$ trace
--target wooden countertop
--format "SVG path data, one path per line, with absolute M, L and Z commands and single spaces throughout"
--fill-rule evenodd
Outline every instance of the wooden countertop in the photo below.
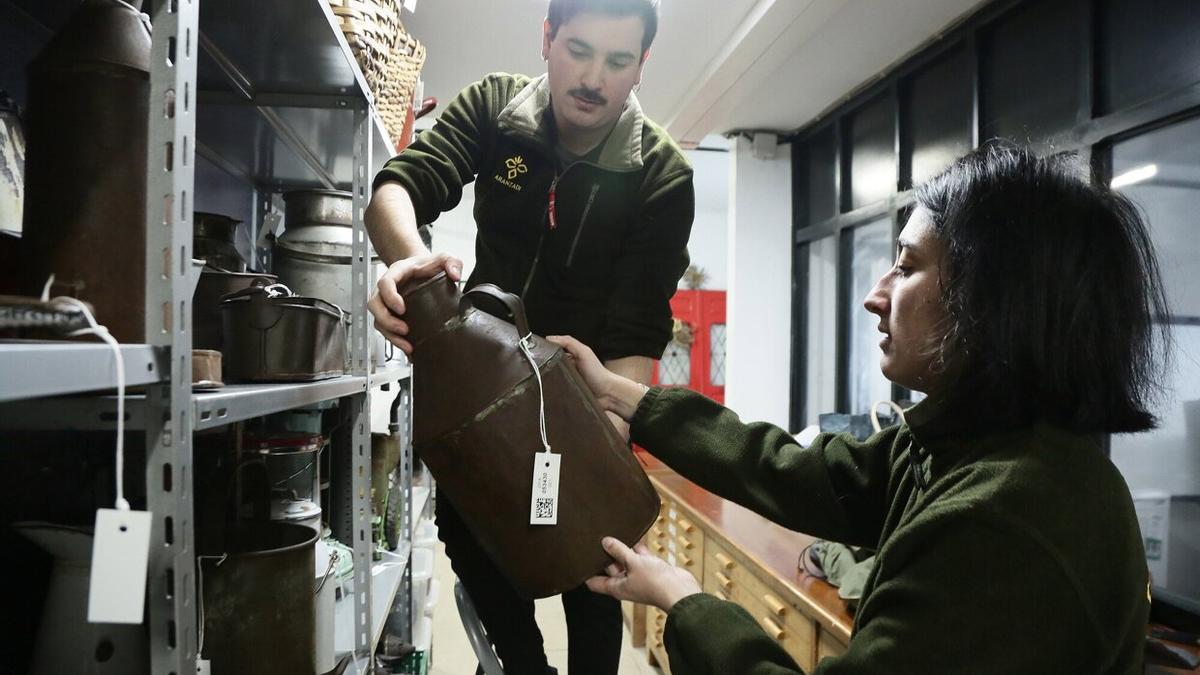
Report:
M 690 482 L 647 453 L 639 451 L 638 456 L 653 484 L 665 496 L 684 504 L 696 514 L 705 530 L 723 540 L 727 546 L 740 552 L 773 578 L 777 585 L 789 592 L 795 602 L 807 609 L 807 613 L 844 644 L 849 641 L 853 620 L 836 588 L 821 579 L 800 571 L 797 565 L 801 552 L 816 538 L 786 529 L 743 507 L 719 497 Z

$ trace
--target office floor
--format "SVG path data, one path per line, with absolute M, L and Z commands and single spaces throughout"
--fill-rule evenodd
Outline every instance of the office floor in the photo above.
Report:
M 440 588 L 433 621 L 433 642 L 431 675 L 474 675 L 477 662 L 460 621 L 453 595 L 454 575 L 440 542 L 435 555 L 434 574 Z M 558 669 L 559 675 L 567 675 L 567 643 L 565 623 L 561 601 L 556 597 L 536 602 L 536 617 L 542 631 L 550 664 Z M 662 671 L 648 664 L 645 649 L 631 647 L 629 632 L 626 627 L 621 658 L 619 675 L 661 675 Z

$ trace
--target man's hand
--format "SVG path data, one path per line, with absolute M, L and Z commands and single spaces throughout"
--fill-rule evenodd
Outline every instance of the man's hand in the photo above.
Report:
M 444 270 L 453 281 L 460 281 L 463 262 L 457 258 L 444 253 L 435 255 L 426 253 L 400 260 L 391 265 L 378 281 L 377 289 L 368 302 L 368 309 L 373 315 L 376 329 L 383 334 L 388 341 L 411 356 L 413 347 L 405 337 L 408 333 L 408 325 L 403 319 L 405 304 L 399 289 L 411 281 L 431 278 Z
M 701 588 L 691 573 L 670 565 L 665 561 L 652 555 L 642 543 L 631 549 L 615 538 L 607 537 L 602 540 L 603 549 L 616 561 L 606 568 L 605 575 L 592 577 L 585 582 L 590 590 L 622 600 L 651 605 L 668 612 L 680 599 L 701 592 Z

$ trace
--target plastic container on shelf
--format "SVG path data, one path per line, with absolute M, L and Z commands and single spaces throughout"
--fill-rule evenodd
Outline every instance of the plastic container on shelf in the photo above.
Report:
M 423 615 L 414 625 L 414 645 L 417 651 L 428 653 L 431 649 L 432 641 L 433 623 L 432 618 Z
M 432 618 L 437 604 L 440 590 L 440 584 L 437 578 L 431 580 L 424 605 L 424 612 L 425 616 Z
M 414 531 L 413 540 L 413 548 L 435 549 L 438 539 L 438 529 L 432 517 L 421 520 L 417 525 Z
M 411 617 L 414 630 L 420 620 L 425 614 L 424 610 L 433 575 L 433 568 L 434 550 L 426 548 L 413 548 L 411 563 L 412 569 L 412 594 Z

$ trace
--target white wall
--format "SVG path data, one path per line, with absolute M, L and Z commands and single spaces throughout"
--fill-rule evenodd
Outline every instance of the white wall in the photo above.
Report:
M 791 357 L 791 258 L 792 254 L 791 177 L 790 151 L 782 146 L 774 159 L 757 159 L 752 156 L 750 141 L 739 137 L 730 156 L 729 245 L 728 257 L 729 291 L 727 302 L 728 340 L 727 344 L 726 405 L 748 421 L 766 421 L 787 428 L 789 413 Z

